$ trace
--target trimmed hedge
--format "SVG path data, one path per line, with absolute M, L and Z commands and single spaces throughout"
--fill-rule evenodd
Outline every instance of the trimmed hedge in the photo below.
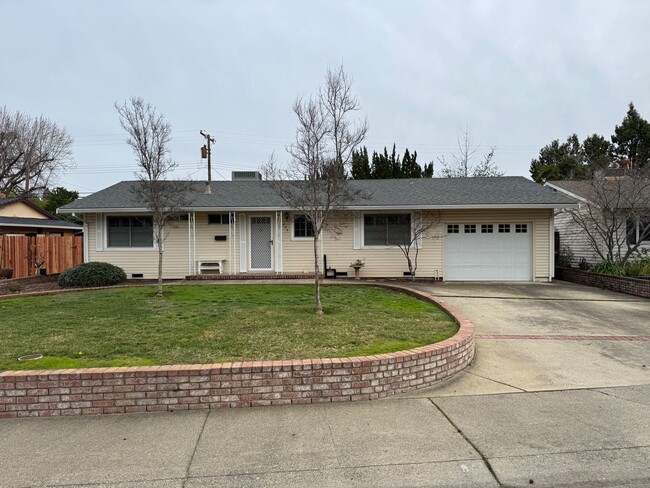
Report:
M 125 273 L 121 268 L 106 262 L 89 262 L 63 271 L 59 277 L 58 285 L 64 288 L 110 286 L 126 282 L 127 277 Z

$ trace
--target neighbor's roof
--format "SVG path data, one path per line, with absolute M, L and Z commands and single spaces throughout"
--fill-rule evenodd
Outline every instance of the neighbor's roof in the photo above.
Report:
M 551 180 L 546 182 L 545 186 L 552 189 L 573 197 L 584 201 L 598 199 L 603 202 L 603 196 L 605 192 L 613 197 L 610 201 L 617 201 L 617 195 L 621 195 L 621 204 L 624 206 L 625 198 L 629 197 L 634 200 L 633 206 L 637 206 L 641 202 L 650 202 L 650 182 L 638 180 L 636 182 L 628 177 L 611 177 L 600 180 L 596 183 L 591 180 Z M 601 195 L 600 199 L 597 195 Z
M 479 208 L 483 207 L 522 208 L 550 208 L 577 205 L 574 199 L 522 177 L 494 177 L 490 178 L 457 178 L 349 180 L 345 182 L 369 197 L 360 199 L 346 206 L 352 209 L 374 208 L 379 209 L 402 208 Z M 274 192 L 268 181 L 215 181 L 211 183 L 211 193 L 205 193 L 206 183 L 202 181 L 187 182 L 190 188 L 188 197 L 192 203 L 188 208 L 195 210 L 244 210 L 267 209 L 285 210 L 291 208 Z M 144 210 L 147 206 L 135 196 L 136 181 L 124 181 L 59 208 L 62 213 L 131 210 Z M 298 185 L 303 182 L 291 182 Z
M 23 198 L 21 197 L 2 197 L 4 198 L 0 198 L 0 207 L 2 207 L 12 203 L 19 202 L 23 200 Z
M 63 220 L 53 219 L 26 218 L 18 217 L 4 217 L 0 216 L 0 227 L 17 227 L 40 228 L 59 229 L 80 230 L 84 229 L 81 225 L 71 222 Z

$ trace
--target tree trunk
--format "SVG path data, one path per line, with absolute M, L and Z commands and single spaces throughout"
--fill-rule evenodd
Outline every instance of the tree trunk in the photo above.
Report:
M 157 279 L 158 288 L 156 296 L 159 297 L 163 297 L 163 284 L 162 280 L 163 272 L 163 253 L 162 246 L 159 246 L 158 259 L 158 281 Z
M 314 249 L 314 255 L 315 287 L 315 310 L 317 315 L 323 315 L 323 311 L 321 302 L 320 289 L 319 257 L 318 246 L 320 234 L 315 232 L 313 241 Z

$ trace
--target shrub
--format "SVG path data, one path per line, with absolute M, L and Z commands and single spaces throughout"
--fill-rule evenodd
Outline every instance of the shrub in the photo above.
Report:
M 627 276 L 634 277 L 646 275 L 650 275 L 650 259 L 641 259 L 639 260 L 631 261 L 626 264 L 625 269 L 625 275 Z
M 601 261 L 589 269 L 590 272 L 609 275 L 618 276 L 625 276 L 625 268 L 622 264 L 611 261 Z
M 120 268 L 109 263 L 103 262 L 89 262 L 63 271 L 59 277 L 58 284 L 62 287 L 86 287 L 109 286 L 125 282 L 127 278 L 125 272 Z

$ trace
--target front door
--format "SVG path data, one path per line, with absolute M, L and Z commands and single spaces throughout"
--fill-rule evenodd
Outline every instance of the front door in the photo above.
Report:
M 250 267 L 251 271 L 272 270 L 272 244 L 273 246 L 271 220 L 271 216 L 250 217 Z

